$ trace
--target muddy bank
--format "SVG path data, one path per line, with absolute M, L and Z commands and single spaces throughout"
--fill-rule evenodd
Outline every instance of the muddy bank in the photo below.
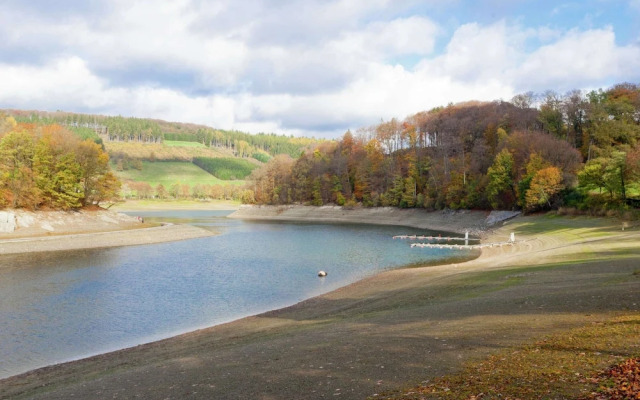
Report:
M 336 206 L 323 206 L 319 207 L 295 205 L 279 206 L 258 206 L 243 205 L 228 218 L 267 220 L 296 221 L 306 221 L 340 223 L 359 223 L 403 226 L 458 233 L 468 232 L 476 236 L 482 236 L 487 229 L 493 228 L 520 213 L 505 211 L 495 211 L 491 212 L 466 210 L 450 210 L 429 212 L 421 209 L 401 209 L 389 207 L 367 208 L 358 208 L 348 209 Z

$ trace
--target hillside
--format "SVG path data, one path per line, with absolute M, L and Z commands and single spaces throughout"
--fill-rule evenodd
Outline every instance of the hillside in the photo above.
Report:
M 20 123 L 36 127 L 60 125 L 82 139 L 89 139 L 102 146 L 109 156 L 111 168 L 123 184 L 121 195 L 126 198 L 144 198 L 155 197 L 240 199 L 241 193 L 240 186 L 244 185 L 244 178 L 254 169 L 259 167 L 276 155 L 283 153 L 297 157 L 309 146 L 318 142 L 314 139 L 289 137 L 272 134 L 251 135 L 243 132 L 219 130 L 202 125 L 172 122 L 150 119 L 116 117 L 62 112 L 27 111 L 19 110 L 0 110 L 5 115 Z
M 623 83 L 607 89 L 583 93 L 576 91 L 561 95 L 551 91 L 536 99 L 531 93 L 516 96 L 511 101 L 469 102 L 439 107 L 412 115 L 402 120 L 392 119 L 353 134 L 349 131 L 338 141 L 321 143 L 295 160 L 278 156 L 256 175 L 252 186 L 257 204 L 332 204 L 353 206 L 440 209 L 516 209 L 533 212 L 564 207 L 578 208 L 582 211 L 605 213 L 609 210 L 627 210 L 640 208 L 640 85 Z
M 27 110 L 0 110 L 5 114 L 13 117 L 19 122 L 42 124 L 59 124 L 84 135 L 89 135 L 91 131 L 104 142 L 120 142 L 161 143 L 167 140 L 200 143 L 209 148 L 222 149 L 232 152 L 236 156 L 248 158 L 256 158 L 261 161 L 265 161 L 264 156 L 271 157 L 278 154 L 287 154 L 295 158 L 305 149 L 320 141 L 312 138 L 302 138 L 268 133 L 250 134 L 245 132 L 222 130 L 203 125 L 186 123 L 173 122 L 144 118 L 130 118 L 119 116 L 110 116 L 74 113 L 58 111 L 54 112 Z

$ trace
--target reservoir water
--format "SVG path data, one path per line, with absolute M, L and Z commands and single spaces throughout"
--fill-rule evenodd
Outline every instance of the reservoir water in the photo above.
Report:
M 225 218 L 229 211 L 183 211 L 179 212 L 139 213 L 146 221 L 159 220 L 193 224 L 216 232 L 215 236 L 171 243 L 92 250 L 0 256 L 0 378 L 6 377 L 40 367 L 141 344 L 294 304 L 302 300 L 330 291 L 381 271 L 408 264 L 460 256 L 460 251 L 437 249 L 411 249 L 408 242 L 392 239 L 392 235 L 434 233 L 411 228 L 346 224 L 287 223 L 242 221 Z M 327 278 L 317 278 L 318 270 L 328 270 Z

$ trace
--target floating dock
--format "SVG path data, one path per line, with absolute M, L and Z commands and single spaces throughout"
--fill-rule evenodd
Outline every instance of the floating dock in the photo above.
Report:
M 473 244 L 469 244 L 470 241 L 475 241 L 479 242 L 480 238 L 468 238 L 468 231 L 463 238 L 459 237 L 424 236 L 416 235 L 399 235 L 393 236 L 393 239 L 422 240 L 435 241 L 435 243 L 412 243 L 410 247 L 447 249 L 470 250 L 496 247 L 509 246 L 518 243 L 515 239 L 515 234 L 511 232 L 509 241 L 480 244 L 482 243 Z M 463 241 L 465 244 L 445 244 L 441 242 L 451 242 L 453 241 Z
M 393 237 L 393 239 L 417 240 L 424 240 L 447 241 L 481 241 L 477 238 L 455 237 L 449 237 L 429 236 L 407 235 L 398 235 Z
M 425 243 L 412 243 L 410 247 L 428 248 L 451 249 L 468 250 L 498 247 L 506 246 L 518 243 L 514 241 L 507 241 L 505 242 L 501 242 L 481 244 L 467 245 L 453 245 L 447 244 Z

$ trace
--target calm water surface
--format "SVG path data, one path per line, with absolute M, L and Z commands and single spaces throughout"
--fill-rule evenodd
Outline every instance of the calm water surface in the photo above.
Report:
M 227 219 L 228 211 L 183 211 L 179 212 L 141 213 L 147 222 L 155 219 L 194 224 L 218 233 L 212 237 L 162 244 L 106 249 L 5 256 L 0 256 L 0 378 L 32 369 L 140 344 L 293 304 L 302 300 L 330 291 L 380 271 L 415 262 L 461 256 L 460 251 L 433 249 L 411 249 L 407 241 L 391 240 L 394 234 L 428 233 L 423 230 L 369 225 L 251 222 Z M 318 270 L 328 270 L 327 278 L 316 277 Z

